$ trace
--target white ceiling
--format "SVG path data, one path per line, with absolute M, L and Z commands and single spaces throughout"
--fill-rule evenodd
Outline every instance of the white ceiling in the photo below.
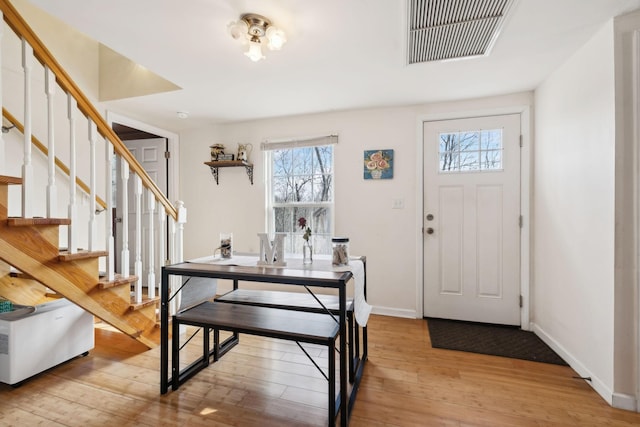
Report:
M 163 128 L 176 131 L 204 124 L 350 109 L 417 104 L 503 94 L 534 89 L 566 58 L 578 49 L 611 17 L 640 8 L 640 0 L 516 0 L 497 43 L 488 57 L 449 62 L 407 65 L 405 58 L 407 5 L 405 0 L 116 0 L 29 0 L 34 4 L 82 32 L 182 88 L 178 91 L 106 102 L 107 108 Z M 265 15 L 287 32 L 288 41 L 280 52 L 267 51 L 265 60 L 254 63 L 243 55 L 243 47 L 228 35 L 227 24 L 247 12 Z M 176 111 L 189 111 L 189 119 L 177 119 Z

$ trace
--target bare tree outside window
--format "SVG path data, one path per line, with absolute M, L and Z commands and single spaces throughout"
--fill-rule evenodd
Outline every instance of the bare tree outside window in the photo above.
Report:
M 303 241 L 302 236 L 303 232 L 298 226 L 298 219 L 303 216 L 312 230 L 311 238 L 315 253 L 330 253 L 331 241 L 333 198 L 333 145 L 275 150 L 271 153 L 272 173 L 271 186 L 274 226 L 275 231 L 287 233 L 285 240 L 285 252 L 292 253 L 301 253 Z
M 440 157 L 440 172 L 488 171 L 503 170 L 502 159 L 503 148 L 502 143 L 502 129 L 484 130 L 462 132 L 440 133 L 439 155 Z

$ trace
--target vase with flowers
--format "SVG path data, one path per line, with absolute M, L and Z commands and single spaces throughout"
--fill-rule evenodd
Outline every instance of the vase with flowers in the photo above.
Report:
M 307 221 L 303 216 L 298 219 L 298 224 L 300 228 L 304 231 L 303 238 L 305 241 L 303 245 L 303 264 L 312 264 L 313 260 L 312 256 L 313 250 L 310 239 L 312 232 L 311 228 L 308 226 Z

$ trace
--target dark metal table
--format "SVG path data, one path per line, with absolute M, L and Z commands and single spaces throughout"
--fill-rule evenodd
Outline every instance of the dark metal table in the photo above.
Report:
M 353 276 L 350 271 L 337 272 L 309 267 L 302 269 L 262 266 L 240 266 L 183 262 L 178 264 L 162 267 L 161 306 L 161 373 L 160 378 L 161 394 L 167 393 L 171 378 L 169 378 L 169 302 L 174 297 L 169 295 L 169 276 L 173 275 L 187 277 L 200 277 L 232 280 L 236 289 L 239 281 L 255 282 L 337 289 L 339 298 L 339 311 L 340 343 L 339 347 L 340 385 L 340 408 L 341 426 L 347 426 L 349 417 L 349 411 L 354 403 L 362 373 L 363 366 L 366 359 L 366 341 L 364 352 L 358 368 L 359 373 L 353 383 L 351 393 L 348 392 L 348 353 L 346 344 L 347 330 L 347 283 Z M 366 340 L 366 329 L 362 334 Z

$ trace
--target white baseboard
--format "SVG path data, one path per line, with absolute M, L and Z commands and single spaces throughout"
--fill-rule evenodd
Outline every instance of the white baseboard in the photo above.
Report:
M 612 397 L 612 406 L 619 409 L 624 409 L 624 410 L 640 412 L 640 408 L 638 405 L 635 397 L 631 395 L 618 393 L 614 393 Z
M 607 385 L 591 372 L 577 359 L 538 325 L 532 322 L 531 325 L 531 330 L 568 363 L 572 369 L 576 371 L 579 376 L 584 378 L 589 377 L 591 381 L 585 380 L 609 405 L 614 406 L 614 393 Z M 623 403 L 629 404 L 626 399 Z M 621 397 L 615 400 L 623 400 Z M 635 409 L 635 398 L 633 404 Z M 623 402 L 615 402 L 619 403 Z
M 417 314 L 415 310 L 410 310 L 393 308 L 385 307 L 374 306 L 372 309 L 372 314 L 382 315 L 394 317 L 409 318 L 413 319 L 417 318 Z

